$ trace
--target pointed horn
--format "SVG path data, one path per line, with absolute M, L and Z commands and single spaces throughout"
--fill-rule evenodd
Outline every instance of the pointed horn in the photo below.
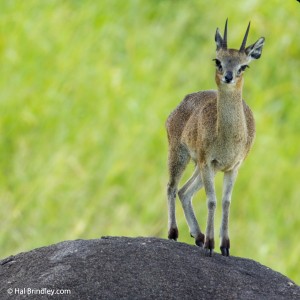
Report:
M 244 51 L 246 46 L 247 40 L 248 35 L 250 27 L 250 22 L 249 22 L 244 38 L 241 46 L 239 51 L 241 52 Z
M 223 45 L 222 45 L 224 49 L 227 49 L 227 31 L 228 17 L 226 20 L 224 31 L 223 41 Z

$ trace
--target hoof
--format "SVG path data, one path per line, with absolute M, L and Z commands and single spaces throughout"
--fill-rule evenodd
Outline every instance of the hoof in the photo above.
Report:
M 195 244 L 200 247 L 203 248 L 204 245 L 205 235 L 201 233 L 195 238 Z
M 208 257 L 212 257 L 214 250 L 213 249 L 209 249 L 205 248 L 205 255 Z
M 204 244 L 202 241 L 196 240 L 195 239 L 195 243 L 198 247 L 203 248 Z
M 171 239 L 177 241 L 178 237 L 178 229 L 176 228 L 172 228 L 170 229 L 169 230 L 168 235 L 168 239 Z
M 206 255 L 211 257 L 213 253 L 214 249 L 214 241 L 213 237 L 212 239 L 208 239 L 208 237 L 205 241 L 204 247 L 206 251 Z
M 223 239 L 221 243 L 220 249 L 223 256 L 230 256 L 230 251 L 229 253 L 230 245 L 230 240 L 228 239 Z
M 220 247 L 221 252 L 223 256 L 230 256 L 229 249 L 229 248 L 224 247 Z

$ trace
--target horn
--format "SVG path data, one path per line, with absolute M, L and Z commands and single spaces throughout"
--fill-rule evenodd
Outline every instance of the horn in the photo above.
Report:
M 247 39 L 250 27 L 250 22 L 249 22 L 244 38 L 241 46 L 239 51 L 241 52 L 245 50 Z
M 228 17 L 226 20 L 224 31 L 223 43 L 222 48 L 227 49 L 227 29 Z

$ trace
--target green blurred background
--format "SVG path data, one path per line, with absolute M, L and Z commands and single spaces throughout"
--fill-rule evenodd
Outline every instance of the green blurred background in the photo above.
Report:
M 0 4 L 0 198 L 0 257 L 69 239 L 97 238 L 103 235 L 149 236 L 166 237 L 167 225 L 166 185 L 168 178 L 166 165 L 167 155 L 167 141 L 164 124 L 168 115 L 188 92 L 215 88 L 213 59 L 215 54 L 214 34 L 217 26 L 223 30 L 225 19 L 229 18 L 229 47 L 239 48 L 248 22 L 252 21 L 248 43 L 253 43 L 261 36 L 265 36 L 266 42 L 261 59 L 252 63 L 245 75 L 244 98 L 253 110 L 257 124 L 257 138 L 253 149 L 240 171 L 234 191 L 231 212 L 231 229 L 232 255 L 251 258 L 285 274 L 300 284 L 300 243 L 299 239 L 300 219 L 300 148 L 299 143 L 300 121 L 300 61 L 300 4 L 296 1 L 204 1 L 140 0 L 62 1 L 2 0 Z M 193 200 L 200 225 L 204 229 L 207 215 L 205 195 L 202 190 Z M 177 215 L 181 241 L 193 244 L 179 201 Z M 221 196 L 222 174 L 215 178 L 219 201 Z M 220 225 L 221 206 L 217 205 L 216 228 Z M 183 180 L 187 179 L 193 170 L 190 165 Z

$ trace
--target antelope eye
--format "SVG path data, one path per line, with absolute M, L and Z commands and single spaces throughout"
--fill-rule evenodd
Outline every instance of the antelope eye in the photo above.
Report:
M 242 65 L 239 69 L 237 73 L 240 74 L 244 71 L 245 71 L 246 68 L 250 68 L 249 67 L 248 65 Z
M 223 69 L 221 63 L 218 59 L 214 59 L 216 66 L 216 67 L 218 70 L 218 71 L 222 72 Z

